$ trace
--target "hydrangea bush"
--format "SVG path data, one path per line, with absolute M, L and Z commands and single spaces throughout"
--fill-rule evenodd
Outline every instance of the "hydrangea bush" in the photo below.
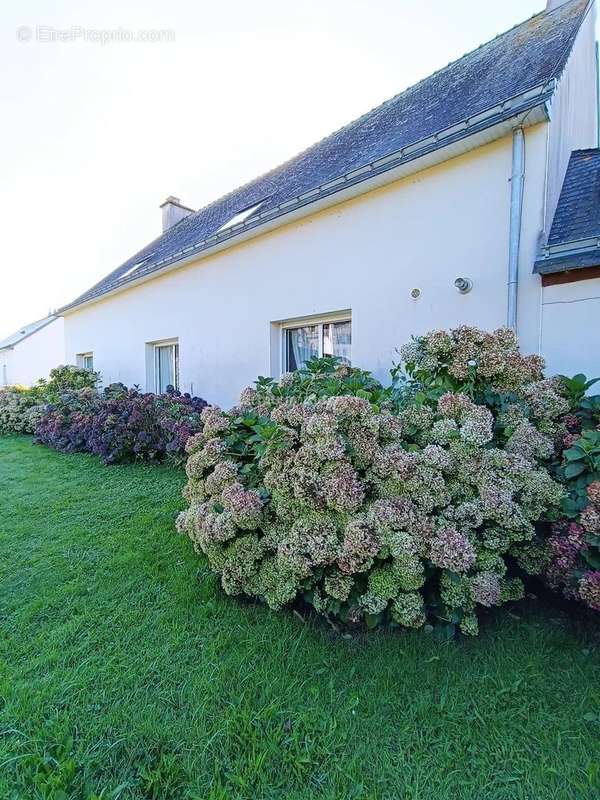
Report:
M 0 390 L 0 434 L 19 433 L 33 433 L 37 421 L 41 412 L 40 399 L 36 392 L 26 387 L 15 386 Z
M 178 519 L 178 529 L 190 536 L 197 551 L 205 554 L 228 594 L 258 597 L 275 610 L 302 598 L 322 614 L 372 626 L 386 619 L 406 627 L 420 627 L 428 621 L 476 634 L 479 611 L 523 596 L 522 574 L 542 571 L 548 548 L 538 536 L 536 523 L 557 516 L 564 491 L 542 464 L 553 451 L 565 403 L 554 383 L 543 380 L 541 360 L 519 354 L 513 333 L 503 330 L 490 335 L 468 327 L 415 339 L 404 353 L 409 381 L 384 389 L 370 374 L 328 360 L 315 360 L 304 369 L 275 381 L 259 379 L 256 389 L 245 389 L 237 407 L 228 412 L 210 406 L 202 412 L 204 431 L 188 440 L 187 485 L 184 492 L 190 507 Z
M 207 403 L 200 398 L 181 394 L 173 389 L 164 394 L 144 394 L 120 384 L 110 384 L 101 393 L 88 387 L 60 394 L 55 402 L 47 407 L 35 430 L 37 441 L 65 452 L 90 452 L 96 454 L 107 464 L 138 460 L 159 461 L 168 456 L 175 460 L 182 457 L 186 440 L 201 429 L 200 413 Z
M 587 392 L 596 381 L 588 381 L 582 374 L 570 379 L 562 379 L 571 404 L 570 412 L 565 418 L 567 432 L 563 438 L 560 459 L 555 468 L 556 477 L 566 485 L 568 493 L 563 502 L 563 517 L 555 523 L 549 545 L 551 554 L 546 576 L 551 587 L 560 591 L 567 598 L 579 601 L 595 611 L 600 611 L 600 396 L 587 396 Z
M 186 440 L 201 429 L 200 413 L 207 404 L 203 399 L 181 394 L 173 389 L 163 394 L 141 393 L 134 389 L 119 393 L 114 387 L 107 387 L 98 410 L 93 419 L 88 434 L 87 449 L 100 456 L 106 464 L 136 460 L 157 461 L 167 456 L 175 457 L 183 455 Z
M 33 433 L 44 412 L 44 405 L 56 401 L 61 393 L 69 392 L 87 387 L 94 388 L 98 380 L 98 374 L 72 365 L 61 365 L 51 370 L 49 378 L 40 380 L 31 387 L 13 386 L 0 390 L 0 434 L 15 433 Z

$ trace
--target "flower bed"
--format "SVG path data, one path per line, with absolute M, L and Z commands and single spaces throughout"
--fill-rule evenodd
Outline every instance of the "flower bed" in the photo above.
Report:
M 320 613 L 349 622 L 364 621 L 371 626 L 386 620 L 407 627 L 420 627 L 428 621 L 476 634 L 479 610 L 523 596 L 522 574 L 542 571 L 548 556 L 542 526 L 558 514 L 564 491 L 543 465 L 554 451 L 554 438 L 562 432 L 561 418 L 568 406 L 556 382 L 543 380 L 541 359 L 520 355 L 513 333 L 504 329 L 492 334 L 464 327 L 450 332 L 436 332 L 414 340 L 404 351 L 407 377 L 395 369 L 393 386 L 385 389 L 367 373 L 322 358 L 277 382 L 264 379 L 242 393 L 239 406 L 228 412 L 209 407 L 202 412 L 204 431 L 187 441 L 188 510 L 179 517 L 178 526 L 207 557 L 227 593 L 259 597 L 275 610 L 302 598 Z

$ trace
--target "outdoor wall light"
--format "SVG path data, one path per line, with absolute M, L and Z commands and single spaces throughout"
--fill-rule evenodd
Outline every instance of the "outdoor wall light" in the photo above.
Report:
M 463 277 L 458 277 L 454 282 L 454 286 L 460 294 L 466 294 L 470 292 L 473 287 L 473 283 L 471 279 Z
M 411 298 L 415 300 L 420 298 L 421 294 L 421 289 L 417 288 L 413 288 L 410 293 Z

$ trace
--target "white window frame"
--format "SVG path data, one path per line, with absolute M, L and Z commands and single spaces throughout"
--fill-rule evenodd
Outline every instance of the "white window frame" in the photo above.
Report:
M 119 276 L 118 276 L 117 280 L 120 280 L 130 275 L 131 274 L 143 265 L 150 259 L 147 257 L 142 260 L 136 263 Z
M 178 339 L 171 339 L 152 343 L 153 351 L 154 393 L 160 394 L 160 379 L 159 352 L 160 348 L 168 347 L 172 347 L 172 354 L 173 372 L 175 383 L 173 384 L 175 389 L 179 391 L 179 343 Z
M 249 217 L 259 210 L 264 203 L 264 199 L 239 212 L 234 215 L 217 229 L 216 233 L 219 233 L 234 227 L 238 225 L 242 225 Z
M 287 356 L 287 331 L 307 326 L 317 326 L 319 330 L 319 345 L 318 356 L 323 357 L 323 327 L 328 324 L 333 323 L 347 322 L 350 323 L 352 333 L 352 314 L 350 310 L 346 311 L 307 317 L 286 320 L 280 323 L 280 375 L 288 371 Z
M 93 355 L 93 351 L 88 352 L 80 353 L 76 355 L 76 360 L 77 366 L 90 371 L 94 372 Z M 86 366 L 86 359 L 91 359 L 92 363 L 91 367 Z

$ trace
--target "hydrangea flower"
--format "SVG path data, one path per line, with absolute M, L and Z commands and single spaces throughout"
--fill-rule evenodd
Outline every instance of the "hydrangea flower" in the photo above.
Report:
M 499 605 L 501 602 L 501 584 L 497 575 L 492 572 L 482 572 L 475 575 L 471 580 L 471 594 L 474 601 L 479 604 L 487 607 Z
M 592 609 L 596 611 L 600 611 L 600 571 L 589 571 L 579 580 L 579 594 L 582 600 Z
M 466 572 L 475 562 L 476 554 L 472 544 L 466 537 L 453 528 L 447 528 L 437 532 L 431 544 L 430 559 L 436 566 L 458 573 Z

